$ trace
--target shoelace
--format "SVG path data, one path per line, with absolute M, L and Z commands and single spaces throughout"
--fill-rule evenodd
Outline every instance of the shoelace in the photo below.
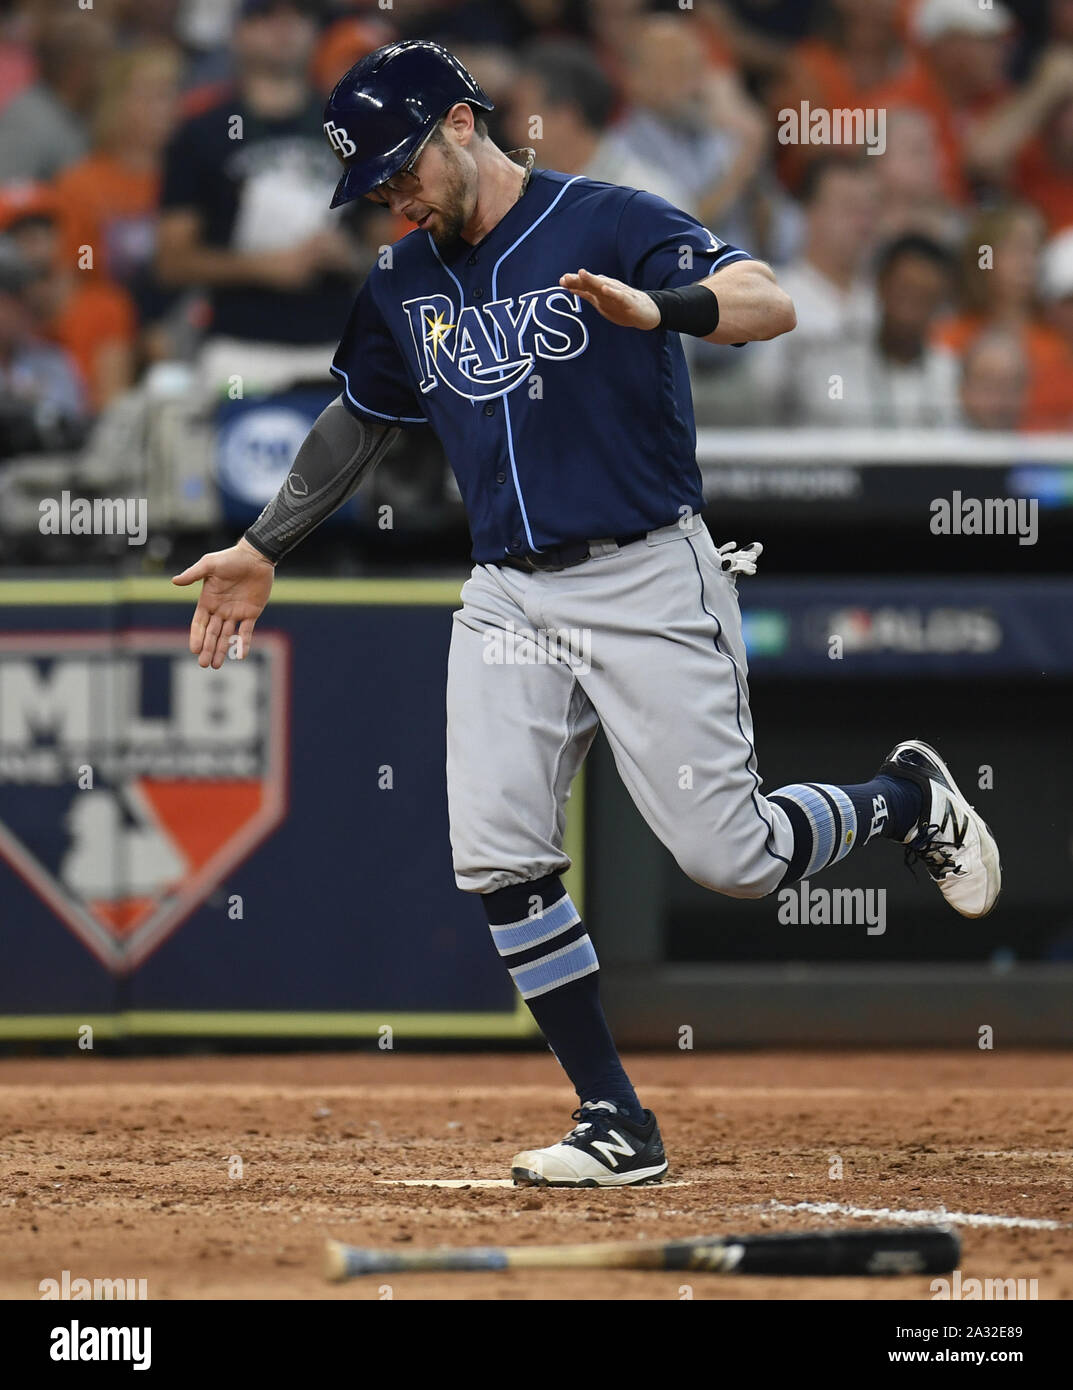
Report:
M 570 1114 L 572 1119 L 577 1122 L 574 1127 L 564 1138 L 561 1142 L 566 1143 L 571 1143 L 585 1136 L 585 1132 L 594 1126 L 594 1117 L 614 1118 L 616 1112 L 605 1109 L 597 1103 L 587 1102 Z
M 905 863 L 912 873 L 916 861 L 923 863 L 928 873 L 938 882 L 948 874 L 964 875 L 965 871 L 955 860 L 953 852 L 957 847 L 951 842 L 937 839 L 941 827 L 937 824 L 926 824 L 915 841 L 905 849 Z
M 756 573 L 758 560 L 764 549 L 763 543 L 753 542 L 738 551 L 735 540 L 719 545 L 718 551 L 724 573 L 752 576 Z

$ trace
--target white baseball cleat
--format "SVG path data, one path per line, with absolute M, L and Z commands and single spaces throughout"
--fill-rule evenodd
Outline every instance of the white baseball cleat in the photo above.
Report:
M 919 821 L 905 838 L 907 864 L 920 859 L 950 905 L 965 918 L 982 918 L 995 906 L 1001 887 L 1001 868 L 997 844 L 987 824 L 960 792 L 947 765 L 933 748 L 920 740 L 908 740 L 897 744 L 877 774 L 912 779 L 922 789 L 923 805 Z
M 584 1102 L 572 1116 L 578 1123 L 562 1141 L 544 1148 L 519 1152 L 512 1160 L 512 1174 L 515 1185 L 566 1187 L 609 1187 L 659 1182 L 669 1169 L 655 1115 L 647 1109 L 641 1124 L 628 1120 L 611 1101 Z

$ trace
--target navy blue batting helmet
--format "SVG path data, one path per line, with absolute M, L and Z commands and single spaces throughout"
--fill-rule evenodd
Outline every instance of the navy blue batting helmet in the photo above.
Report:
M 345 169 L 330 204 L 333 208 L 363 195 L 394 176 L 405 165 L 434 126 L 452 106 L 461 101 L 490 112 L 494 104 L 458 59 L 439 44 L 425 40 L 409 40 L 382 46 L 359 61 L 339 81 L 327 101 L 324 114 L 324 131 Z

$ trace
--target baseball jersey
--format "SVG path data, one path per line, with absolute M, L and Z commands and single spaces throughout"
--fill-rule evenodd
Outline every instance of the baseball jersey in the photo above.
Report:
M 569 541 L 627 536 L 664 526 L 703 506 L 691 393 L 679 334 L 623 328 L 606 321 L 594 307 L 558 286 L 559 277 L 582 267 L 649 291 L 693 283 L 749 254 L 720 240 L 690 216 L 652 194 L 551 171 L 536 171 L 523 195 L 481 242 L 439 249 L 428 233 L 414 230 L 391 248 L 391 265 L 374 268 L 357 299 L 332 367 L 348 408 L 360 417 L 404 426 L 428 423 L 442 442 L 463 498 L 478 564 L 544 550 Z

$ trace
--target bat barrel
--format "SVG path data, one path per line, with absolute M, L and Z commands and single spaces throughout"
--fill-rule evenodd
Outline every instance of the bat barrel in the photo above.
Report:
M 728 1273 L 751 1275 L 868 1276 L 946 1273 L 956 1267 L 960 1254 L 960 1238 L 953 1228 L 946 1226 L 822 1232 L 787 1232 L 737 1237 L 723 1236 L 707 1257 L 701 1245 L 696 1246 L 696 1263 L 685 1267 L 718 1269 Z

